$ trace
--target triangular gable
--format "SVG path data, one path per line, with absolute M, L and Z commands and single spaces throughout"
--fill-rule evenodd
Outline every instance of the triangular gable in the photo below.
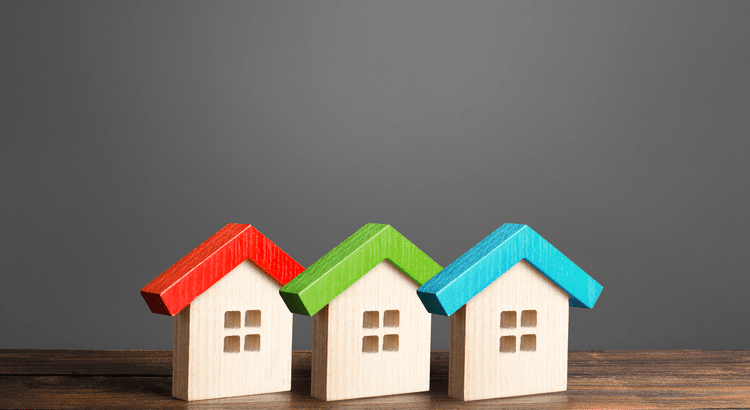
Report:
M 419 288 L 417 292 L 425 307 L 430 313 L 450 316 L 519 261 L 524 260 L 564 291 L 570 295 L 569 304 L 574 307 L 592 308 L 601 293 L 602 286 L 548 242 L 526 225 L 514 224 L 505 224 L 499 228 L 436 275 L 424 285 Z
M 294 313 L 312 316 L 325 306 L 383 260 L 388 261 L 420 286 L 442 269 L 439 265 L 402 235 L 389 225 L 381 224 L 367 224 L 321 258 L 280 290 L 281 295 L 290 310 Z
M 302 266 L 251 225 L 231 223 L 227 225 L 152 281 L 141 290 L 141 294 L 153 313 L 174 316 L 238 265 L 245 260 L 249 260 L 269 276 L 283 286 L 304 270 Z

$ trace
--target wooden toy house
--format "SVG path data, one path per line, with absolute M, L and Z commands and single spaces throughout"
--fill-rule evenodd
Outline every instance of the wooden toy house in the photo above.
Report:
M 311 395 L 324 400 L 336 400 L 416 392 L 429 390 L 430 344 L 431 318 L 416 296 L 416 289 L 442 268 L 389 225 L 367 224 L 311 266 L 281 289 L 281 295 L 291 312 L 313 316 L 313 337 Z
M 568 306 L 592 309 L 603 287 L 529 227 L 525 225 L 505 224 L 464 254 L 422 286 L 417 293 L 429 312 L 450 317 L 449 396 L 464 400 L 473 400 L 563 391 L 567 389 L 568 320 L 569 315 Z
M 173 396 L 186 401 L 284 391 L 291 390 L 292 316 L 278 293 L 279 289 L 302 271 L 303 267 L 251 225 L 230 223 L 143 288 L 140 292 L 153 313 L 175 316 L 174 331 Z

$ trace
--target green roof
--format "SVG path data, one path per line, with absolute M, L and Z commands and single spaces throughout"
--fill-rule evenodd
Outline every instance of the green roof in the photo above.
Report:
M 420 286 L 439 272 L 443 268 L 388 224 L 367 224 L 329 252 L 279 290 L 280 294 L 291 312 L 311 316 L 324 307 L 378 264 L 385 259 Z

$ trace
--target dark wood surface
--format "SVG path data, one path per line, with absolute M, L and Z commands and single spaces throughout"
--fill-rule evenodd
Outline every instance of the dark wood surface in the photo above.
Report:
M 285 409 L 320 408 L 475 408 L 542 409 L 635 409 L 688 408 L 750 408 L 750 351 L 575 351 L 569 353 L 568 392 L 523 397 L 488 400 L 464 403 L 447 397 L 448 354 L 443 351 L 432 352 L 430 392 L 326 403 L 310 397 L 310 352 L 294 352 L 292 392 L 192 402 L 185 402 L 171 398 L 171 351 L 85 351 L 63 350 L 0 350 L 0 408 L 262 408 Z

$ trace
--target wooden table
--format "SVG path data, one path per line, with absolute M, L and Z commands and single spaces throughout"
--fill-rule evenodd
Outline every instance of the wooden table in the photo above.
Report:
M 444 351 L 432 352 L 430 392 L 377 398 L 351 400 L 326 403 L 310 397 L 310 351 L 295 352 L 293 360 L 293 384 L 291 392 L 192 402 L 188 403 L 171 398 L 171 351 L 85 351 L 63 350 L 0 350 L 0 408 L 260 408 L 289 409 L 314 408 L 397 408 L 401 409 L 436 408 L 578 409 L 719 408 L 750 408 L 750 351 L 575 351 L 569 353 L 568 392 L 463 403 L 447 397 L 448 354 Z

